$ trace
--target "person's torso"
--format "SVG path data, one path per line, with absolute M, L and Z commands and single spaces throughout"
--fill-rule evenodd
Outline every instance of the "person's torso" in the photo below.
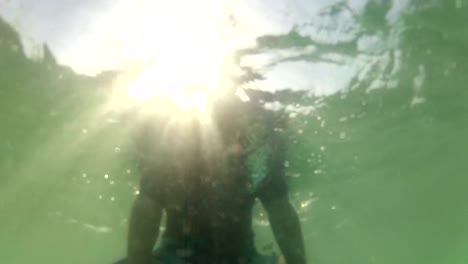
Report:
M 155 153 L 146 154 L 145 166 L 155 165 L 153 184 L 158 188 L 158 198 L 164 206 L 167 216 L 166 230 L 163 235 L 163 244 L 167 249 L 174 250 L 186 249 L 201 252 L 215 251 L 222 255 L 240 255 L 251 254 L 255 251 L 254 247 L 252 227 L 252 209 L 256 195 L 256 188 L 267 174 L 266 161 L 271 150 L 266 141 L 270 128 L 261 112 L 244 103 L 235 102 L 231 105 L 226 105 L 212 116 L 210 122 L 202 122 L 196 119 L 176 120 L 167 119 L 159 129 L 157 146 L 148 148 Z

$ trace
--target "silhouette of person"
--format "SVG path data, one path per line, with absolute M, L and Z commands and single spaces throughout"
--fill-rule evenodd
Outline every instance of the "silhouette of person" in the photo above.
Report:
M 248 102 L 234 95 L 227 95 L 211 100 L 210 107 L 203 118 L 189 111 L 182 116 L 156 114 L 146 119 L 138 129 L 137 144 L 139 165 L 141 173 L 140 193 L 134 202 L 130 217 L 127 259 L 118 263 L 140 264 L 159 263 L 163 264 L 174 263 L 232 264 L 236 263 L 275 264 L 280 262 L 278 256 L 261 256 L 255 248 L 252 226 L 252 210 L 255 200 L 259 200 L 265 209 L 276 241 L 286 262 L 292 264 L 306 264 L 304 245 L 298 217 L 289 200 L 284 167 L 286 153 L 285 120 L 279 113 L 266 110 L 261 103 L 265 93 L 251 91 Z M 166 215 L 166 225 L 157 249 L 153 250 L 159 234 L 163 210 Z

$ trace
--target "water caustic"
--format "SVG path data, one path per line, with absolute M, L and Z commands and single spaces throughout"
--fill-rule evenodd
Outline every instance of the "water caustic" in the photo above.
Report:
M 189 115 L 200 118 L 211 110 L 205 107 L 206 99 L 223 92 L 219 87 L 234 87 L 242 100 L 252 100 L 245 91 L 273 91 L 272 97 L 261 101 L 264 108 L 287 117 L 287 127 L 281 128 L 287 136 L 288 150 L 285 166 L 290 198 L 299 215 L 309 262 L 317 259 L 323 264 L 360 263 L 453 263 L 468 263 L 468 238 L 467 179 L 468 91 L 463 87 L 467 82 L 468 2 L 463 0 L 399 1 L 257 1 L 224 1 L 222 5 L 210 5 L 209 1 L 166 5 L 161 1 L 76 3 L 71 6 L 54 2 L 0 1 L 0 112 L 2 127 L 0 135 L 0 248 L 2 263 L 110 263 L 124 256 L 129 213 L 132 202 L 140 193 L 138 165 L 135 161 L 134 128 L 139 121 L 165 113 L 177 116 L 179 121 Z M 257 247 L 263 253 L 279 252 L 271 233 L 266 213 L 258 204 L 254 211 L 253 222 Z M 151 96 L 166 97 L 155 103 Z

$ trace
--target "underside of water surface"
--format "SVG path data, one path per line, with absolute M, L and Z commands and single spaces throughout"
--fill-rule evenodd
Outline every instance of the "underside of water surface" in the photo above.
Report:
M 468 144 L 468 60 L 468 2 L 464 0 L 429 0 L 263 1 L 257 0 L 242 4 L 232 3 L 228 13 L 230 31 L 223 32 L 248 41 L 231 52 L 237 70 L 232 78 L 239 91 L 261 91 L 271 93 L 272 97 L 261 102 L 264 107 L 287 116 L 288 153 L 285 166 L 290 198 L 300 217 L 307 256 L 324 264 L 415 264 L 468 264 L 467 150 Z M 132 132 L 137 118 L 133 106 L 117 95 L 115 85 L 128 77 L 127 68 L 96 66 L 99 70 L 90 75 L 83 63 L 74 65 L 70 62 L 79 57 L 88 62 L 101 59 L 98 53 L 77 55 L 78 49 L 72 49 L 68 56 L 57 40 L 44 33 L 45 45 L 32 45 L 24 32 L 43 32 L 27 25 L 42 16 L 49 30 L 66 31 L 66 23 L 59 27 L 45 10 L 58 9 L 57 20 L 67 21 L 62 6 L 52 1 L 44 1 L 39 8 L 30 1 L 5 2 L 0 28 L 0 263 L 110 263 L 125 255 L 129 213 L 133 201 L 139 193 L 139 172 L 135 162 Z M 253 219 L 257 249 L 264 254 L 279 253 L 264 210 L 256 204 Z M 156 41 L 148 35 L 138 36 L 140 42 L 147 40 L 152 45 L 167 39 L 168 47 L 179 41 L 166 60 L 182 62 L 192 57 L 190 47 L 197 45 L 181 37 L 174 40 L 165 31 Z M 95 1 L 101 3 L 76 6 L 76 13 L 106 17 L 107 1 Z M 111 34 L 108 28 L 88 36 L 74 27 L 68 41 Z M 114 24 L 126 32 L 133 32 L 135 24 Z M 150 73 L 164 71 L 170 66 L 152 67 Z M 109 49 L 104 39 L 101 44 L 90 42 L 92 46 L 105 46 L 99 52 Z M 192 101 L 182 100 L 175 103 L 188 108 Z M 23 5 L 23 13 L 15 11 L 14 4 Z M 197 63 L 203 63 L 202 58 L 194 57 Z M 85 32 L 93 27 L 83 26 Z

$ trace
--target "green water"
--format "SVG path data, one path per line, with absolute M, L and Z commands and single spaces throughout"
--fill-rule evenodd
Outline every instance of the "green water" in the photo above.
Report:
M 291 198 L 300 215 L 308 256 L 316 256 L 322 264 L 399 263 L 468 264 L 468 173 L 468 88 L 468 29 L 468 0 L 384 1 L 370 0 L 363 5 L 361 10 L 349 10 L 347 1 L 331 2 L 320 14 L 323 23 L 311 23 L 310 28 L 317 34 L 308 36 L 295 27 L 289 33 L 263 36 L 257 40 L 257 46 L 242 53 L 246 57 L 272 52 L 291 50 L 299 51 L 275 63 L 293 68 L 294 62 L 348 65 L 357 69 L 337 92 L 312 95 L 306 90 L 291 89 L 279 93 L 280 101 L 289 115 L 289 151 L 287 169 Z M 67 68 L 57 65 L 51 55 L 40 61 L 27 59 L 23 54 L 18 35 L 4 21 L 0 24 L 0 263 L 108 263 L 124 255 L 128 212 L 137 189 L 138 177 L 132 161 L 128 132 L 131 124 L 123 122 L 107 111 L 111 73 L 94 78 L 77 75 Z M 254 218 L 259 248 L 268 253 L 273 239 L 259 207 Z M 355 37 L 332 42 L 319 40 L 320 33 L 331 34 L 341 31 L 354 32 Z M 348 28 L 333 27 L 334 18 L 351 12 L 352 23 Z M 409 1 L 395 21 L 391 19 L 392 5 Z M 331 76 L 322 83 L 340 82 L 341 75 L 332 71 Z

